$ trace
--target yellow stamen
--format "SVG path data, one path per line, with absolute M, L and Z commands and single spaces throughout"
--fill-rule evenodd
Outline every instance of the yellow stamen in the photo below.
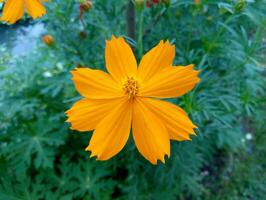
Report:
M 139 90 L 138 82 L 132 77 L 128 77 L 126 81 L 123 85 L 123 89 L 124 89 L 126 95 L 130 96 L 128 97 L 132 97 L 136 96 Z

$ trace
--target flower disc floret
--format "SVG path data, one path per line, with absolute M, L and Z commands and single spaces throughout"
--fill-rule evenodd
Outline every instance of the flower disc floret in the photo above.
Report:
M 123 89 L 126 95 L 128 95 L 130 97 L 135 97 L 138 93 L 139 89 L 139 85 L 137 81 L 132 77 L 128 77 L 126 81 L 123 85 Z

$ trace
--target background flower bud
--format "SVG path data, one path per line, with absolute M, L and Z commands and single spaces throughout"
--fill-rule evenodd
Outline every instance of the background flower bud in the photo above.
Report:
M 49 35 L 44 35 L 42 38 L 43 42 L 47 45 L 50 46 L 54 44 L 54 39 L 51 35 L 47 34 Z
M 238 12 L 240 12 L 244 9 L 246 1 L 245 3 L 245 0 L 238 0 L 236 6 L 235 5 L 235 10 Z
M 80 31 L 79 34 L 80 38 L 82 39 L 86 38 L 87 35 L 85 31 Z
M 80 10 L 84 11 L 88 11 L 92 8 L 93 4 L 91 0 L 84 0 L 80 2 Z

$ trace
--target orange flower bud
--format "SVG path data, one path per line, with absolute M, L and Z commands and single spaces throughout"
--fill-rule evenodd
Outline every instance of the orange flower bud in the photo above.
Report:
M 86 32 L 82 31 L 79 32 L 79 37 L 82 39 L 86 38 L 87 35 Z
M 83 11 L 87 11 L 91 9 L 93 5 L 93 4 L 91 0 L 83 0 L 80 4 L 80 10 Z
M 54 44 L 54 38 L 50 35 L 44 35 L 42 38 L 43 42 L 47 45 L 50 46 Z

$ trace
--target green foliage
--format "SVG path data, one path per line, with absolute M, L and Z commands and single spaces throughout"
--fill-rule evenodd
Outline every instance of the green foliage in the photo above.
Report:
M 40 42 L 34 51 L 23 57 L 14 58 L 3 46 L 0 51 L 0 199 L 10 200 L 33 199 L 142 199 L 264 199 L 266 186 L 265 161 L 266 156 L 265 97 L 266 82 L 265 77 L 266 51 L 265 47 L 266 1 L 203 1 L 199 4 L 195 4 L 191 1 L 172 0 L 170 6 L 166 7 L 162 4 L 136 11 L 136 37 L 132 38 L 127 36 L 126 27 L 135 25 L 126 20 L 126 11 L 127 1 L 109 0 L 95 1 L 92 9 L 85 13 L 83 22 L 79 17 L 79 4 L 72 0 L 52 0 L 48 5 L 48 15 L 43 18 L 48 33 L 54 37 L 55 43 L 53 47 L 46 46 Z M 120 154 L 108 161 L 102 162 L 89 157 L 88 153 L 84 151 L 92 134 L 70 131 L 64 113 L 79 97 L 73 86 L 69 71 L 79 65 L 83 65 L 104 70 L 104 41 L 113 34 L 124 36 L 139 57 L 162 39 L 169 39 L 176 47 L 175 65 L 186 65 L 193 62 L 200 71 L 201 82 L 192 92 L 178 99 L 169 100 L 183 107 L 198 126 L 197 136 L 190 142 L 171 142 L 171 157 L 164 164 L 152 165 L 142 158 L 137 151 L 131 138 L 127 145 Z

